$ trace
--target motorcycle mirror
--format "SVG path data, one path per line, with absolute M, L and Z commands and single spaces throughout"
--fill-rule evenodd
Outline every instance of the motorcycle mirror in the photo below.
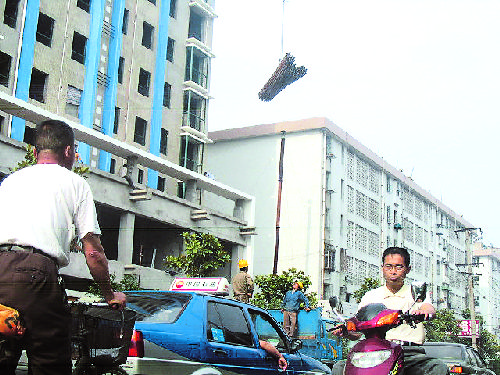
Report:
M 412 296 L 415 302 L 422 302 L 425 300 L 427 291 L 427 282 L 415 281 L 411 283 L 411 290 Z

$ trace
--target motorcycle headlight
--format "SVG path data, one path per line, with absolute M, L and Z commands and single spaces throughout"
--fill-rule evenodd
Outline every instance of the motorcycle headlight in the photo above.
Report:
M 362 352 L 357 352 L 353 354 L 351 361 L 354 366 L 360 368 L 367 368 L 374 367 L 381 364 L 389 358 L 391 354 L 391 350 L 380 350 L 382 351 Z

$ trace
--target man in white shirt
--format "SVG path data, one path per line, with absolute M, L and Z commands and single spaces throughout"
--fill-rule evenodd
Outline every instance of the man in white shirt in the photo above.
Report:
M 30 370 L 33 375 L 71 374 L 70 315 L 64 288 L 59 281 L 58 268 L 69 264 L 70 243 L 76 234 L 80 240 L 90 273 L 98 284 L 105 299 L 110 305 L 115 304 L 123 308 L 127 299 L 123 293 L 113 291 L 111 287 L 107 259 L 100 241 L 100 232 L 91 190 L 86 180 L 71 171 L 75 160 L 74 134 L 71 127 L 62 121 L 48 120 L 37 125 L 35 143 L 36 165 L 24 168 L 8 176 L 0 185 L 0 206 L 2 210 L 0 217 L 0 303 L 18 310 L 26 328 L 23 338 L 0 341 L 0 367 L 3 374 L 14 374 L 22 349 L 26 349 Z
M 409 311 L 413 314 L 424 314 L 428 317 L 435 314 L 435 309 L 432 305 L 430 300 L 426 299 L 422 302 L 415 302 L 411 294 L 410 286 L 404 283 L 405 277 L 411 270 L 409 253 L 405 248 L 395 247 L 389 247 L 384 252 L 382 258 L 382 270 L 385 281 L 385 285 L 367 292 L 361 300 L 357 310 L 371 303 L 382 303 L 390 309 Z M 415 329 L 407 324 L 403 324 L 388 331 L 386 336 L 387 340 L 398 342 L 404 347 L 404 375 L 448 375 L 448 367 L 440 360 L 427 357 L 424 350 L 421 346 L 425 339 L 425 329 L 423 323 L 419 323 Z M 344 362 L 340 362 L 332 368 L 332 374 L 343 374 Z M 361 335 L 355 332 L 350 332 L 347 337 L 352 340 L 358 340 Z M 341 330 L 336 330 L 336 334 L 341 335 Z

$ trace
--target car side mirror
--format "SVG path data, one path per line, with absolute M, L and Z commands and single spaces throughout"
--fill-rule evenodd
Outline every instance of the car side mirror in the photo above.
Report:
M 290 352 L 293 353 L 294 353 L 301 349 L 303 345 L 301 340 L 299 339 L 292 339 L 291 341 L 290 348 Z

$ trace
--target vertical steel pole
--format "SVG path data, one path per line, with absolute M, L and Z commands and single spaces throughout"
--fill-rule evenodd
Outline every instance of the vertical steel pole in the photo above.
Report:
M 466 249 L 467 253 L 468 275 L 468 287 L 469 301 L 469 305 L 471 324 L 471 346 L 475 349 L 477 349 L 477 337 L 476 326 L 475 305 L 473 285 L 473 257 L 471 245 L 471 229 L 466 229 Z
M 279 164 L 278 192 L 277 203 L 276 226 L 275 252 L 274 257 L 273 274 L 277 274 L 277 270 L 279 249 L 279 233 L 280 225 L 281 203 L 281 197 L 283 178 L 283 162 L 285 143 L 285 136 L 286 132 L 282 131 L 280 155 Z

